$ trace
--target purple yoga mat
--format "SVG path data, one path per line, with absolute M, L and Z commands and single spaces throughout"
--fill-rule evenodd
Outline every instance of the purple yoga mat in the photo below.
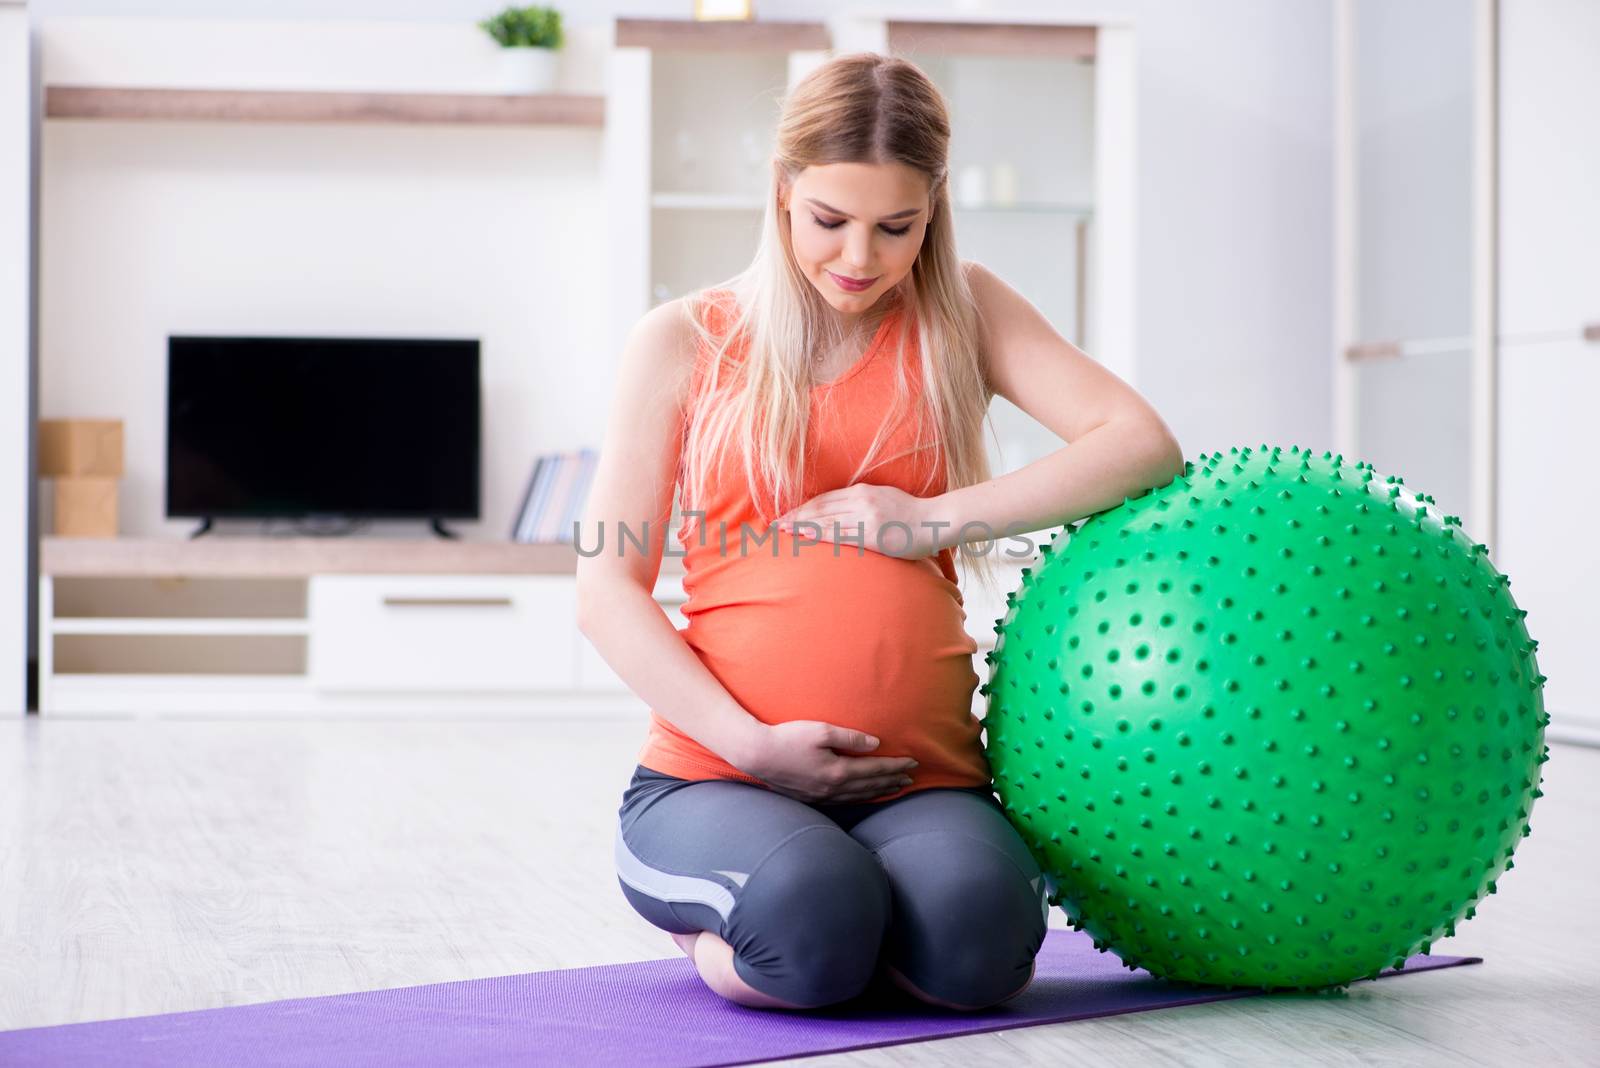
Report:
M 1170 984 L 1126 968 L 1112 955 L 1095 950 L 1084 932 L 1051 929 L 1038 956 L 1035 979 L 1024 993 L 996 1008 L 978 1013 L 949 1012 L 916 1001 L 898 991 L 883 992 L 831 1009 L 806 1012 L 747 1009 L 710 992 L 685 958 L 577 968 L 112 1020 L 0 1032 L 0 1063 L 9 1067 L 86 1065 L 155 1066 L 262 1064 L 285 1065 L 564 1065 L 718 1066 L 826 1053 L 1260 995 L 1261 991 L 1209 989 Z M 1481 958 L 1417 955 L 1397 974 L 1481 962 Z

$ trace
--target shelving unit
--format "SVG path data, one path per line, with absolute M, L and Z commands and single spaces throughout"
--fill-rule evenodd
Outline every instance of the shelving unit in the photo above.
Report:
M 1133 91 L 1125 28 L 1039 19 L 990 21 L 975 17 L 934 21 L 899 18 L 895 13 L 862 12 L 844 16 L 831 25 L 837 51 L 880 50 L 906 56 L 926 73 L 947 99 L 952 127 L 950 174 L 952 209 L 961 256 L 983 263 L 1025 296 L 1062 336 L 1137 386 L 1123 334 L 1130 329 L 1131 276 L 1119 259 L 1131 245 L 1132 113 L 1121 113 Z M 1062 446 L 1058 438 L 1006 398 L 995 397 L 989 416 L 1000 447 L 989 458 L 997 475 L 1019 468 Z M 1012 190 L 1001 190 L 1000 172 L 1009 173 Z
M 951 201 L 961 254 L 987 265 L 1032 301 L 1066 339 L 1092 352 L 1098 297 L 1121 300 L 1118 289 L 1102 295 L 1094 279 L 1098 210 L 1101 89 L 1096 65 L 1102 36 L 1099 26 L 1061 23 L 909 20 L 864 13 L 817 23 L 698 24 L 687 21 L 618 19 L 608 93 L 608 191 L 617 206 L 612 234 L 616 351 L 633 323 L 651 307 L 731 276 L 746 266 L 758 243 L 767 207 L 772 134 L 786 91 L 831 55 L 870 48 L 905 55 L 924 69 L 946 97 L 952 120 Z M 1000 446 L 990 461 L 997 474 L 1014 469 L 1061 445 L 1037 420 L 997 397 L 991 414 Z M 1002 171 L 1015 177 L 1004 188 L 974 189 Z

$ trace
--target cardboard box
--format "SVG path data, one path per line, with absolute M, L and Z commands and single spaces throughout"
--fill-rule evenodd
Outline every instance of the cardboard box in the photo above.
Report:
M 119 479 L 112 477 L 79 476 L 56 478 L 54 482 L 54 535 L 62 537 L 90 537 L 115 538 L 118 533 L 118 491 Z
M 39 421 L 39 475 L 46 477 L 91 476 L 97 478 L 115 478 L 123 475 L 123 424 L 122 420 L 51 419 Z

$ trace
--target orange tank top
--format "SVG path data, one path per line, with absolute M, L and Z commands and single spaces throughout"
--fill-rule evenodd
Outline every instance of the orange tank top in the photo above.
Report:
M 709 485 L 704 517 L 685 517 L 676 535 L 685 566 L 684 641 L 745 711 L 766 724 L 812 719 L 865 731 L 881 740 L 870 756 L 910 756 L 918 761 L 913 784 L 876 802 L 933 786 L 990 786 L 991 774 L 971 702 L 979 680 L 971 660 L 978 647 L 966 630 L 952 547 L 915 561 L 875 552 L 869 532 L 866 547 L 771 529 L 751 498 L 736 446 Z M 920 400 L 920 361 L 915 331 L 907 331 L 905 346 L 894 345 L 903 311 L 896 307 L 885 317 L 863 355 L 839 377 L 812 389 L 802 501 L 849 484 L 892 405 L 898 363 L 908 377 L 912 413 Z M 939 449 L 915 447 L 914 416 L 908 415 L 886 431 L 873 466 L 856 480 L 926 497 L 943 493 L 947 482 Z M 759 783 L 650 710 L 648 732 L 636 762 L 647 768 L 688 780 L 721 779 Z M 731 292 L 707 291 L 704 318 L 714 335 L 723 337 L 731 321 Z M 695 396 L 712 351 L 701 341 L 690 396 Z M 727 358 L 736 363 L 745 352 L 742 344 L 731 347 Z M 884 542 L 904 535 L 891 528 Z

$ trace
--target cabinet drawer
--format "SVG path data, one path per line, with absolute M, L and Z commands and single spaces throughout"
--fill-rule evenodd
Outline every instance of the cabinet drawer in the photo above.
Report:
M 310 579 L 308 673 L 314 687 L 329 690 L 535 691 L 572 689 L 576 681 L 575 642 L 576 585 L 573 576 L 329 575 Z

